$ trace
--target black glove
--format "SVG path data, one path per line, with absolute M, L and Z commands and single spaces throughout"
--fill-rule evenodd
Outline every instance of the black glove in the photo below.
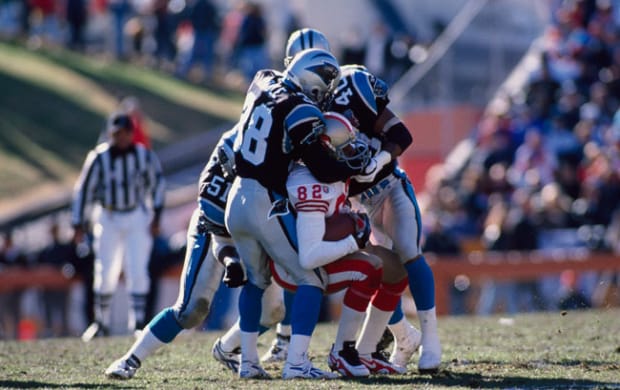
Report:
M 247 278 L 244 266 L 238 259 L 233 259 L 229 257 L 224 258 L 225 272 L 223 277 L 223 281 L 226 286 L 230 288 L 234 288 L 239 287 L 247 283 Z
M 362 249 L 366 246 L 369 240 L 371 231 L 371 227 L 369 218 L 367 214 L 358 212 L 354 212 L 350 214 L 353 219 L 355 223 L 355 232 L 353 235 L 356 241 L 359 248 Z

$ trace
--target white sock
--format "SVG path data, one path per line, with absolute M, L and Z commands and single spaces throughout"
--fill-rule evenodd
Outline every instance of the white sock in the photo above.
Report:
M 343 343 L 346 341 L 355 341 L 356 339 L 357 333 L 364 318 L 365 313 L 353 309 L 343 304 L 336 337 L 334 344 L 334 351 L 339 351 L 343 349 Z
M 222 349 L 226 352 L 230 352 L 241 345 L 241 331 L 239 325 L 239 320 L 220 338 Z
M 421 334 L 422 332 L 422 346 L 428 345 L 429 342 L 438 342 L 437 322 L 436 311 L 435 307 L 428 310 L 418 310 L 417 315 L 419 319 Z
M 394 324 L 388 325 L 389 330 L 391 331 L 397 344 L 401 342 L 408 337 L 407 327 L 413 326 L 407 321 L 407 319 L 403 316 L 400 321 Z
M 371 354 L 376 351 L 376 347 L 383 334 L 389 320 L 392 315 L 393 311 L 387 312 L 379 309 L 372 305 L 369 305 L 368 314 L 363 325 L 362 331 L 357 343 L 356 348 L 360 355 L 366 356 Z
M 279 334 L 285 336 L 290 336 L 291 334 L 291 325 L 283 325 L 280 323 L 278 323 L 276 329 L 277 334 Z
M 304 360 L 309 348 L 311 337 L 304 335 L 295 334 L 291 336 L 291 340 L 289 345 L 287 357 L 287 362 L 296 365 L 302 363 Z
M 242 360 L 244 361 L 259 362 L 257 346 L 258 332 L 246 332 L 241 330 L 240 335 L 242 354 Z
M 146 326 L 143 330 L 138 338 L 125 356 L 127 358 L 133 354 L 142 362 L 149 356 L 153 354 L 157 350 L 161 347 L 166 344 L 157 338 L 151 331 L 150 327 Z

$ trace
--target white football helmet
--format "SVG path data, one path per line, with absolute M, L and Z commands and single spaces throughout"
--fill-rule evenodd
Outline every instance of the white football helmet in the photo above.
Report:
M 290 35 L 286 47 L 284 62 L 284 66 L 288 66 L 294 56 L 301 51 L 312 48 L 321 49 L 329 52 L 330 50 L 329 43 L 326 37 L 318 30 L 310 28 L 305 28 L 294 31 Z
M 292 85 L 297 88 L 320 107 L 324 107 L 330 100 L 340 80 L 340 74 L 339 65 L 335 57 L 330 53 L 321 49 L 309 49 L 297 53 L 287 67 L 284 73 L 285 82 Z
M 364 141 L 357 137 L 358 132 L 344 115 L 336 112 L 324 112 L 324 116 L 326 124 L 325 132 L 321 136 L 324 145 L 330 149 L 337 160 L 344 161 L 351 169 L 361 169 L 366 166 L 371 157 L 371 151 L 368 145 Z

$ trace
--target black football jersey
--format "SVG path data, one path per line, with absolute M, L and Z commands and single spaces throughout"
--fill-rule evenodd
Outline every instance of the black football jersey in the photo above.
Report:
M 271 69 L 258 72 L 249 88 L 238 125 L 239 132 L 234 145 L 237 174 L 242 177 L 255 179 L 268 189 L 286 195 L 286 182 L 291 163 L 299 159 L 305 162 L 314 174 L 327 173 L 332 169 L 344 169 L 343 164 L 329 157 L 327 149 L 323 152 L 318 146 L 318 136 L 325 131 L 325 123 L 320 109 L 304 95 L 293 90 L 285 84 L 282 74 Z M 347 167 L 345 172 L 348 176 L 356 174 Z M 325 153 L 325 158 L 319 158 L 318 154 Z
M 364 67 L 353 65 L 341 66 L 341 79 L 329 109 L 341 113 L 346 116 L 362 135 L 361 137 L 369 144 L 374 154 L 380 150 L 383 139 L 383 135 L 374 131 L 375 123 L 389 102 L 387 84 L 367 71 Z M 353 180 L 350 189 L 350 195 L 355 195 L 373 186 L 392 172 L 395 168 L 396 160 L 393 160 L 382 169 L 372 183 L 359 183 Z

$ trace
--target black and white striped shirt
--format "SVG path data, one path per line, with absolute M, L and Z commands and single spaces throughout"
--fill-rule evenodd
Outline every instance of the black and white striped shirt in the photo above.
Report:
M 85 221 L 84 213 L 86 206 L 92 202 L 99 202 L 104 209 L 121 212 L 133 210 L 137 207 L 151 207 L 158 219 L 163 207 L 165 182 L 162 175 L 161 165 L 155 153 L 139 144 L 132 145 L 128 150 L 121 151 L 105 141 L 89 152 L 74 188 L 72 211 L 72 222 L 75 226 L 82 225 Z

